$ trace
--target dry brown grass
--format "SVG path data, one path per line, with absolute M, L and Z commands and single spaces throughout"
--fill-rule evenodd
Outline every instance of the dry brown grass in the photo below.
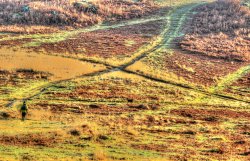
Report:
M 155 21 L 153 22 L 143 23 L 143 24 L 127 26 L 114 29 L 103 30 L 85 33 L 81 33 L 76 36 L 66 40 L 55 43 L 51 43 L 49 44 L 45 43 L 37 47 L 34 47 L 35 50 L 43 50 L 50 53 L 58 53 L 61 55 L 68 52 L 71 56 L 75 54 L 79 55 L 94 56 L 102 57 L 106 58 L 122 56 L 129 56 L 133 54 L 140 48 L 144 45 L 148 44 L 153 38 L 161 33 L 163 25 L 163 23 L 159 21 Z
M 54 33 L 60 31 L 60 28 L 56 27 L 44 26 L 40 26 L 32 25 L 34 26 L 20 25 L 1 25 L 0 28 L 0 32 L 11 33 L 16 33 L 20 34 L 25 33 L 31 34 L 42 33 Z
M 192 21 L 192 23 L 188 31 L 191 33 L 196 34 L 201 34 L 218 33 L 222 32 L 233 36 L 244 35 L 248 34 L 250 33 L 249 22 L 250 14 L 250 10 L 246 7 L 240 5 L 240 1 L 236 0 L 220 0 L 207 5 L 205 5 L 197 9 L 198 14 L 195 15 Z
M 20 80 L 24 80 L 22 81 L 29 80 L 49 80 L 51 74 L 43 72 L 37 71 L 26 69 L 18 69 L 14 71 L 0 70 L 0 85 L 16 85 L 21 82 L 18 81 Z
M 105 21 L 114 21 L 126 19 L 137 18 L 155 11 L 158 7 L 151 1 L 145 1 L 135 2 L 124 0 L 112 1 L 114 0 L 105 0 L 107 1 L 98 0 L 91 2 L 86 6 L 81 4 L 75 5 L 77 2 L 71 3 L 67 1 L 60 1 L 59 3 L 56 1 L 51 1 L 47 2 L 43 1 L 31 1 L 29 0 L 21 2 L 16 0 L 6 0 L 0 3 L 0 24 L 6 26 L 6 25 L 17 26 L 17 30 L 22 30 L 18 32 L 22 32 L 26 29 L 18 29 L 24 25 L 28 26 L 45 26 L 64 27 L 68 26 L 76 28 L 79 27 L 83 27 L 99 23 Z M 93 12 L 90 8 L 92 6 L 98 11 Z M 7 29 L 3 27 L 3 32 Z M 44 27 L 45 31 L 48 30 Z
M 108 160 L 107 156 L 103 150 L 99 149 L 97 149 L 93 155 L 93 160 L 102 161 L 108 161 Z
M 186 50 L 206 55 L 210 57 L 219 58 L 228 60 L 245 61 L 249 61 L 250 59 L 250 47 L 249 45 L 250 41 L 241 37 L 237 37 L 231 38 L 228 35 L 221 33 L 217 34 L 199 35 L 187 35 L 181 43 L 181 47 Z
M 6 136 L 4 135 L 0 136 L 0 144 L 8 145 L 25 146 L 38 146 L 49 147 L 53 147 L 60 139 L 60 134 L 56 132 L 54 132 L 47 135 L 43 133 L 29 134 L 16 135 L 10 136 Z
M 221 58 L 230 60 L 249 61 L 250 59 L 250 49 L 249 45 L 250 41 L 250 25 L 249 27 L 250 19 L 250 12 L 249 8 L 241 6 L 239 1 L 233 0 L 228 1 L 222 0 L 224 1 L 217 1 L 207 5 L 203 6 L 197 10 L 199 13 L 195 15 L 190 25 L 186 29 L 188 33 L 184 38 L 181 43 L 181 47 L 186 50 L 190 51 L 204 54 L 209 56 Z
M 135 128 L 128 126 L 130 127 L 127 127 L 126 133 L 133 136 L 138 136 L 139 134 L 139 132 L 134 129 Z

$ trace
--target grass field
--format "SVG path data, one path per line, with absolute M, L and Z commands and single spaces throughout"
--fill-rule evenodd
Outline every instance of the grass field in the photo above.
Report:
M 218 43 L 222 38 L 218 32 L 211 29 L 209 33 L 205 33 L 205 22 L 224 20 L 231 24 L 236 19 L 244 18 L 244 24 L 249 19 L 249 7 L 237 8 L 236 2 L 192 1 L 181 0 L 175 1 L 166 1 L 156 0 L 154 5 L 151 1 L 108 1 L 117 6 L 124 5 L 132 8 L 122 9 L 123 13 L 131 16 L 118 18 L 113 11 L 111 16 L 101 23 L 64 29 L 59 31 L 49 24 L 43 25 L 43 27 L 56 29 L 49 32 L 26 32 L 15 32 L 17 28 L 0 34 L 0 156 L 0 160 L 104 160 L 108 161 L 113 160 L 143 161 L 218 160 L 246 161 L 250 159 L 250 68 L 248 59 L 229 59 L 225 53 L 232 50 L 227 45 L 231 43 L 235 48 L 240 58 L 247 56 L 249 40 L 245 34 L 235 35 L 234 39 L 226 37 Z M 28 110 L 27 120 L 21 122 L 19 110 L 23 100 L 27 100 Z M 236 12 L 231 21 L 223 18 L 227 9 L 218 4 L 225 3 L 229 5 L 230 14 Z M 249 27 L 242 24 L 240 31 L 249 32 Z M 216 11 L 217 17 L 204 16 Z M 135 6 L 146 6 L 146 8 L 140 8 L 135 13 Z M 227 33 L 223 30 L 225 26 L 221 26 L 217 29 Z M 7 26 L 0 22 L 0 29 Z M 239 9 L 244 16 L 239 17 Z M 36 30 L 34 25 L 27 27 Z M 218 51 L 219 45 L 225 47 Z M 213 46 L 208 49 L 207 45 Z

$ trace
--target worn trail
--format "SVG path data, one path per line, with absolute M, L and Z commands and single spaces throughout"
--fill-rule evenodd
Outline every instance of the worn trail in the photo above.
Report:
M 90 77 L 97 76 L 116 71 L 121 71 L 143 77 L 143 78 L 158 82 L 167 84 L 190 90 L 210 96 L 211 96 L 227 100 L 240 101 L 238 102 L 250 103 L 249 101 L 243 100 L 228 96 L 216 93 L 212 93 L 207 91 L 183 84 L 178 83 L 160 79 L 125 69 L 138 61 L 139 61 L 145 57 L 149 54 L 156 51 L 160 48 L 165 47 L 170 48 L 173 44 L 173 40 L 177 37 L 179 36 L 182 25 L 184 24 L 186 19 L 190 16 L 191 12 L 192 9 L 203 3 L 198 3 L 200 4 L 191 4 L 180 7 L 176 9 L 167 17 L 160 18 L 163 20 L 168 20 L 169 22 L 166 27 L 166 28 L 162 34 L 162 39 L 160 43 L 147 51 L 142 53 L 128 62 L 122 65 L 118 66 L 114 66 L 107 64 L 104 65 L 108 66 L 108 69 L 83 75 L 81 76 L 70 79 L 57 81 L 56 82 L 52 82 L 42 87 L 39 87 L 39 89 L 35 89 L 36 91 L 39 90 L 39 92 L 37 92 L 33 95 L 29 96 L 23 99 L 32 99 L 41 94 L 48 88 L 60 83 L 66 81 L 72 80 L 78 78 Z M 7 106 L 11 107 L 13 103 L 13 100 Z M 117 26 L 115 27 L 120 27 L 124 25 L 119 25 L 121 26 Z M 144 20 L 140 22 L 144 23 Z
M 32 42 L 25 45 L 28 46 L 38 46 L 43 43 L 54 43 L 66 40 L 67 39 L 81 33 L 93 32 L 95 31 L 102 30 L 113 29 L 127 26 L 141 24 L 150 22 L 155 21 L 166 20 L 167 17 L 157 16 L 151 16 L 153 17 L 140 18 L 142 19 L 129 20 L 114 24 L 100 24 L 93 26 L 81 29 L 79 29 L 71 31 L 64 31 L 56 33 L 50 34 L 41 34 L 37 35 L 37 34 L 24 35 L 20 35 L 1 38 L 0 41 L 16 40 L 23 39 L 32 39 Z M 165 9 L 164 11 L 160 11 L 162 12 L 166 12 Z

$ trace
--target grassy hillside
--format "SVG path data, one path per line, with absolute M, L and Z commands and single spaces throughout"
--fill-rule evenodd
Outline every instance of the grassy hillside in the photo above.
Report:
M 249 8 L 240 6 L 237 1 L 166 0 L 138 0 L 92 0 L 87 3 L 76 4 L 75 2 L 47 0 L 41 1 L 32 0 L 19 3 L 15 1 L 5 1 L 1 3 L 2 7 L 0 27 L 4 31 L 0 33 L 0 160 L 42 161 L 46 160 L 79 161 L 116 161 L 120 160 L 133 161 L 175 161 L 198 160 L 212 161 L 219 160 L 250 161 L 250 69 L 249 60 L 243 55 L 248 53 L 249 43 L 249 24 Z M 20 110 L 23 100 L 27 100 L 28 110 L 27 119 L 22 122 Z
M 139 1 L 137 2 L 120 0 L 116 1 L 109 0 L 105 1 L 99 0 L 82 2 L 58 1 L 23 1 L 23 2 L 12 0 L 14 1 L 7 0 L 0 2 L 0 8 L 2 12 L 0 14 L 0 22 L 1 26 L 0 31 L 25 32 L 37 32 L 41 31 L 48 32 L 52 26 L 52 31 L 56 31 L 60 27 L 65 29 L 70 28 L 76 28 L 89 26 L 95 24 L 101 23 L 105 21 L 117 21 L 127 19 L 138 18 L 144 15 L 147 15 L 156 11 L 159 7 L 151 1 Z
M 181 43 L 181 48 L 188 51 L 195 52 L 207 55 L 212 57 L 223 58 L 231 60 L 246 61 L 250 61 L 250 50 L 249 46 L 250 40 L 249 41 L 250 31 L 250 11 L 248 8 L 241 6 L 240 1 L 233 0 L 231 1 L 221 1 L 215 2 L 201 7 L 196 11 L 198 12 L 194 17 L 192 21 L 187 27 L 188 33 L 185 37 Z

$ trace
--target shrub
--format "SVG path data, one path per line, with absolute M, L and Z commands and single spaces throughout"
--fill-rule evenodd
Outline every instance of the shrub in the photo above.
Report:
M 70 129 L 70 134 L 73 136 L 80 136 L 81 134 L 81 132 L 79 130 L 75 129 L 71 130 Z
M 10 116 L 10 114 L 6 112 L 0 112 L 0 119 L 8 119 Z

